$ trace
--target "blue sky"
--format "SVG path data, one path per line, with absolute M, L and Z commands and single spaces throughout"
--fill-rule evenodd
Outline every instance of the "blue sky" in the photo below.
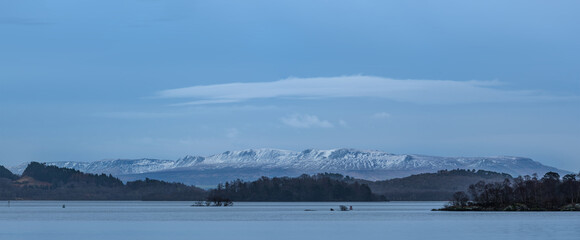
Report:
M 580 168 L 580 18 L 578 1 L 186 1 L 126 0 L 78 1 L 6 0 L 0 3 L 0 164 L 9 166 L 28 161 L 91 161 L 109 158 L 153 158 L 176 159 L 185 155 L 209 155 L 228 150 L 252 148 L 276 148 L 293 150 L 338 148 L 343 147 L 446 156 L 487 156 L 506 155 L 525 156 L 553 166 L 577 172 Z

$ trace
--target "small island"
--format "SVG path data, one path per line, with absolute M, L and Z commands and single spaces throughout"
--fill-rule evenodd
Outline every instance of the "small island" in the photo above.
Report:
M 440 211 L 580 211 L 580 181 L 577 181 L 575 174 L 567 174 L 561 179 L 559 174 L 554 172 L 548 172 L 540 180 L 537 175 L 514 178 L 513 181 L 506 179 L 502 182 L 498 182 L 488 183 L 481 181 L 475 184 L 470 185 L 466 193 L 462 191 L 454 194 L 452 199 L 443 209 L 433 209 Z

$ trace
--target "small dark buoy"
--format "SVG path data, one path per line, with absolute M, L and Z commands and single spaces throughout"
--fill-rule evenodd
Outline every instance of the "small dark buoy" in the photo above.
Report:
M 330 208 L 330 211 L 334 211 L 334 209 L 332 208 Z
M 65 208 L 65 205 L 63 203 L 62 208 Z
M 353 210 L 353 207 L 351 206 L 349 206 L 349 210 Z

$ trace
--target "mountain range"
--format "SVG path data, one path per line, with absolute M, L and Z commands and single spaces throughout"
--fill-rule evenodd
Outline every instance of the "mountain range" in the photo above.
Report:
M 99 173 L 111 174 L 125 181 L 149 178 L 192 184 L 200 186 L 214 186 L 218 183 L 237 179 L 248 180 L 254 180 L 262 176 L 297 176 L 301 174 L 312 174 L 324 172 L 338 173 L 362 179 L 373 180 L 382 180 L 422 173 L 435 172 L 446 169 L 470 169 L 483 170 L 507 173 L 513 176 L 537 174 L 541 176 L 545 173 L 551 171 L 566 174 L 570 172 L 541 164 L 529 158 L 504 156 L 492 157 L 443 157 L 408 154 L 394 154 L 380 151 L 349 149 L 338 149 L 324 150 L 308 149 L 300 152 L 274 149 L 252 149 L 236 151 L 228 151 L 218 154 L 205 157 L 201 156 L 186 156 L 177 160 L 148 159 L 120 159 L 102 160 L 91 162 L 47 162 L 48 165 L 77 169 L 83 172 L 101 174 Z M 9 169 L 15 173 L 22 173 L 27 163 Z

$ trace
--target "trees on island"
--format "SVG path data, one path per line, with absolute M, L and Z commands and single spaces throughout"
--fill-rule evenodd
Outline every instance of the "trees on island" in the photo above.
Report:
M 241 180 L 237 180 L 218 185 L 217 188 L 209 192 L 209 198 L 215 198 L 230 199 L 234 201 L 376 201 L 385 200 L 383 197 L 373 194 L 368 186 L 357 182 L 349 183 L 350 177 L 344 177 L 339 174 L 335 174 L 323 173 L 325 174 L 308 175 L 304 174 L 296 178 L 284 177 L 276 177 L 272 178 L 264 177 L 252 182 L 245 182 Z
M 513 178 L 513 182 L 506 178 L 503 182 L 488 183 L 481 181 L 475 184 L 470 185 L 468 189 L 468 194 L 464 192 L 457 192 L 451 201 L 448 210 L 580 210 L 580 182 L 575 174 L 568 174 L 561 178 L 559 174 L 555 172 L 548 172 L 541 179 L 536 175 Z

